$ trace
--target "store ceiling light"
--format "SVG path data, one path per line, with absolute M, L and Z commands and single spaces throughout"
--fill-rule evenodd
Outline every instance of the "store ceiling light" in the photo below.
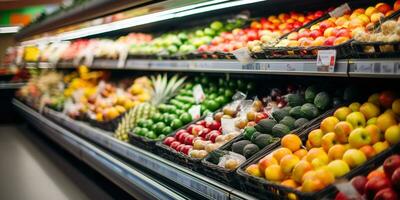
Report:
M 0 27 L 0 34 L 11 33 L 15 33 L 19 31 L 20 29 L 20 27 L 18 26 L 10 26 L 8 27 Z
M 238 0 L 234 1 L 222 0 L 214 0 L 205 2 L 164 11 L 137 17 L 135 17 L 106 24 L 98 25 L 85 28 L 73 31 L 62 33 L 56 36 L 49 37 L 43 38 L 27 41 L 20 43 L 23 45 L 32 45 L 40 43 L 46 43 L 58 41 L 69 40 L 110 32 L 123 29 L 137 26 L 180 17 L 212 11 L 230 7 L 233 7 L 248 4 L 264 1 L 267 0 Z

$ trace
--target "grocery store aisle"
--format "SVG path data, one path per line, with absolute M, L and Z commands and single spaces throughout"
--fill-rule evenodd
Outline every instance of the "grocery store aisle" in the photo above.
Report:
M 123 192 L 119 191 L 113 185 L 87 166 L 38 133 L 30 127 L 23 124 L 5 124 L 0 124 L 0 199 L 17 200 L 29 199 L 32 200 L 55 199 L 59 200 L 66 199 L 80 200 L 91 199 L 112 199 L 124 196 Z M 108 194 L 109 190 L 116 194 Z

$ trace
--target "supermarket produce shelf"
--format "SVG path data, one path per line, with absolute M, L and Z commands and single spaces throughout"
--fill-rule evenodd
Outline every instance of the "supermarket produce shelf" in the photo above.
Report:
M 228 186 L 178 165 L 149 152 L 120 141 L 112 137 L 111 133 L 90 126 L 82 122 L 71 119 L 66 116 L 51 110 L 44 109 L 48 116 L 63 127 L 68 127 L 73 133 L 69 132 L 69 134 L 78 134 L 83 137 L 122 157 L 126 160 L 135 164 L 135 166 L 139 166 L 145 168 L 177 185 L 191 192 L 198 197 L 210 199 L 255 199 L 255 198 Z M 21 111 L 31 116 L 31 122 L 40 121 L 47 123 L 49 120 L 26 106 L 17 100 L 12 101 Z M 62 128 L 53 123 L 47 129 L 51 129 L 54 127 Z M 108 165 L 114 165 L 111 161 Z
M 1 83 L 0 81 L 0 89 L 18 89 L 24 85 L 26 84 L 22 82 L 20 83 L 11 83 L 7 82 Z
M 13 99 L 13 103 L 18 110 L 30 124 L 34 126 L 40 130 L 50 138 L 75 156 L 95 169 L 136 198 L 139 199 L 154 199 L 158 198 L 165 199 L 186 199 L 188 198 L 175 191 L 161 184 L 157 181 L 134 168 L 119 160 L 92 144 L 77 136 L 71 132 L 51 121 L 36 111 L 17 100 Z

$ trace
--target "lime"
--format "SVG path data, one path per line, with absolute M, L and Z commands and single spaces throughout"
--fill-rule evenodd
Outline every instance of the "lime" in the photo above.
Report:
M 228 83 L 228 87 L 232 89 L 236 88 L 237 87 L 235 82 L 231 81 L 229 82 Z
M 216 85 L 215 84 L 211 84 L 210 83 L 209 92 L 214 93 L 218 91 L 218 89 Z
M 200 110 L 201 112 L 205 112 L 203 111 L 207 110 L 207 106 L 206 108 L 205 103 L 203 103 L 202 105 L 201 103 Z
M 229 89 L 226 89 L 225 92 L 224 96 L 229 99 L 232 98 L 233 94 L 233 91 Z
M 140 133 L 142 128 L 138 127 L 137 127 L 136 127 L 133 129 L 133 133 L 139 135 L 139 131 Z
M 145 136 L 149 131 L 147 128 L 141 128 L 139 132 L 137 132 L 137 135 L 141 136 Z
M 166 112 L 167 106 L 166 104 L 160 104 L 158 107 L 158 109 L 161 110 L 159 111 L 163 113 Z
M 221 105 L 227 103 L 227 99 L 223 96 L 218 96 L 220 97 L 215 98 L 215 101 L 219 104 Z
M 162 134 L 160 135 L 159 135 L 157 139 L 159 140 L 163 140 L 166 136 L 167 135 Z
M 180 116 L 181 115 L 186 112 L 182 110 L 176 110 L 176 112 L 175 113 Z
M 168 135 L 173 131 L 171 127 L 167 126 L 165 127 L 164 127 L 162 131 L 162 135 Z
M 217 110 L 219 108 L 219 104 L 215 101 L 213 100 L 209 100 L 205 102 L 205 105 L 208 110 L 213 111 Z
M 157 137 L 157 136 L 154 131 L 148 131 L 146 135 L 144 136 L 150 139 L 156 139 Z
M 143 127 L 148 129 L 152 129 L 153 124 L 154 124 L 153 120 L 149 119 L 147 121 L 146 119 L 145 125 Z
M 207 114 L 212 114 L 212 111 L 208 110 L 206 110 L 201 114 L 204 116 L 209 115 Z
M 139 119 L 137 123 L 137 126 L 140 127 L 145 127 L 147 120 L 145 119 Z
M 237 82 L 237 86 L 239 90 L 244 91 L 246 88 L 246 83 L 240 79 L 238 79 Z
M 162 121 L 162 114 L 160 113 L 156 113 L 152 116 L 152 120 L 155 122 L 159 122 Z
M 209 80 L 208 77 L 204 76 L 203 76 L 200 81 L 200 82 L 202 85 L 203 86 L 209 84 Z
M 224 87 L 220 87 L 218 90 L 218 94 L 223 95 L 225 94 L 225 88 Z
M 168 125 L 169 124 L 171 123 L 172 119 L 171 120 L 169 116 L 171 115 L 168 113 L 164 113 L 163 116 L 163 122 Z
M 175 130 L 179 128 L 182 127 L 183 124 L 182 124 L 181 120 L 175 118 L 175 120 L 174 118 L 171 123 L 171 127 L 174 131 Z
M 247 84 L 247 90 L 249 91 L 253 91 L 255 87 L 254 83 L 251 82 Z
M 192 120 L 192 118 L 190 114 L 188 113 L 185 113 L 181 114 L 179 118 L 182 122 L 184 124 L 190 123 Z
M 219 96 L 215 93 L 211 93 L 211 94 L 207 96 L 207 99 L 209 99 L 213 100 Z
M 154 125 L 155 126 L 153 130 L 156 134 L 162 134 L 162 131 L 166 126 L 164 122 L 159 122 Z

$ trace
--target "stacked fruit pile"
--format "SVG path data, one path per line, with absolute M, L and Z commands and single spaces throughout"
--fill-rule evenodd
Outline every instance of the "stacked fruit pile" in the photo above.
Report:
M 164 144 L 179 151 L 180 149 L 173 147 L 179 142 L 182 144 L 186 144 L 186 146 L 190 146 L 193 150 L 191 150 L 189 156 L 193 158 L 203 158 L 208 154 L 234 138 L 240 134 L 240 132 L 246 124 L 244 124 L 243 118 L 245 118 L 249 115 L 255 115 L 249 121 L 245 120 L 247 124 L 254 124 L 255 116 L 258 115 L 259 119 L 267 117 L 263 110 L 262 102 L 258 100 L 253 101 L 245 100 L 237 100 L 223 107 L 223 111 L 215 113 L 213 117 L 209 117 L 194 124 L 189 125 L 188 127 L 177 132 L 174 137 L 169 137 L 164 140 Z M 226 121 L 235 122 L 239 123 L 230 123 Z M 224 123 L 224 127 L 220 125 Z M 174 146 L 171 142 L 175 142 Z M 245 102 L 250 104 L 245 105 Z
M 281 35 L 288 33 L 322 16 L 324 12 L 319 10 L 320 11 L 310 12 L 306 14 L 294 12 L 286 13 L 282 13 L 277 16 L 273 15 L 257 20 L 252 21 L 248 28 L 237 28 L 229 32 L 223 32 L 211 40 L 213 41 L 209 44 L 198 47 L 198 52 L 214 52 L 218 51 L 225 52 L 229 52 L 244 47 L 248 47 L 252 51 L 258 52 L 261 51 L 261 43 L 275 43 Z
M 209 44 L 215 36 L 225 31 L 230 31 L 235 28 L 243 26 L 246 20 L 240 19 L 236 19 L 224 23 L 220 21 L 216 21 L 212 22 L 209 26 L 201 28 L 196 28 L 192 30 L 166 33 L 156 38 L 151 42 L 146 44 L 138 45 L 132 45 L 130 49 L 130 53 L 135 55 L 139 54 L 150 55 L 169 55 L 194 53 L 195 51 L 203 45 Z
M 314 25 L 309 28 L 305 28 L 289 34 L 286 39 L 281 40 L 276 46 L 279 47 L 295 47 L 300 46 L 304 47 L 315 46 L 335 46 L 347 42 L 355 35 L 360 32 L 365 32 L 366 28 L 371 28 L 384 17 L 390 15 L 393 11 L 392 7 L 385 3 L 379 3 L 374 7 L 368 7 L 367 9 L 359 8 L 354 10 L 349 14 L 345 14 L 340 17 L 331 17 L 328 19 Z
M 220 80 L 217 84 L 214 80 L 209 80 L 206 76 L 200 79 L 196 79 L 191 83 L 187 83 L 183 88 L 179 90 L 178 94 L 167 102 L 168 103 L 157 105 L 158 112 L 156 113 L 148 119 L 139 120 L 137 126 L 133 131 L 134 134 L 152 139 L 162 139 L 173 131 L 192 121 L 194 119 L 198 119 L 199 117 L 215 111 L 230 100 L 233 95 L 234 87 L 228 88 L 224 88 L 225 84 L 223 80 Z
M 303 144 L 298 136 L 291 134 L 284 136 L 281 141 L 282 146 L 260 160 L 259 163 L 248 167 L 246 170 L 249 174 L 260 177 L 264 177 L 269 181 L 278 182 L 283 185 L 305 192 L 312 192 L 319 191 L 335 181 L 335 178 L 339 178 L 346 174 L 352 169 L 360 166 L 368 160 L 393 145 L 397 145 L 400 141 L 400 128 L 396 119 L 400 114 L 400 99 L 395 100 L 395 95 L 391 92 L 385 91 L 379 94 L 373 94 L 365 104 L 354 103 L 347 107 L 343 107 L 336 110 L 333 116 L 328 117 L 322 120 L 319 128 L 311 131 L 308 135 L 307 141 Z
M 359 194 L 361 196 L 366 199 L 383 200 L 395 200 L 400 198 L 400 155 L 396 154 L 389 157 L 384 161 L 383 165 L 376 169 L 372 171 L 366 176 L 357 176 L 351 179 L 351 183 L 356 190 Z M 339 192 L 334 200 L 348 200 L 347 196 L 343 193 Z

